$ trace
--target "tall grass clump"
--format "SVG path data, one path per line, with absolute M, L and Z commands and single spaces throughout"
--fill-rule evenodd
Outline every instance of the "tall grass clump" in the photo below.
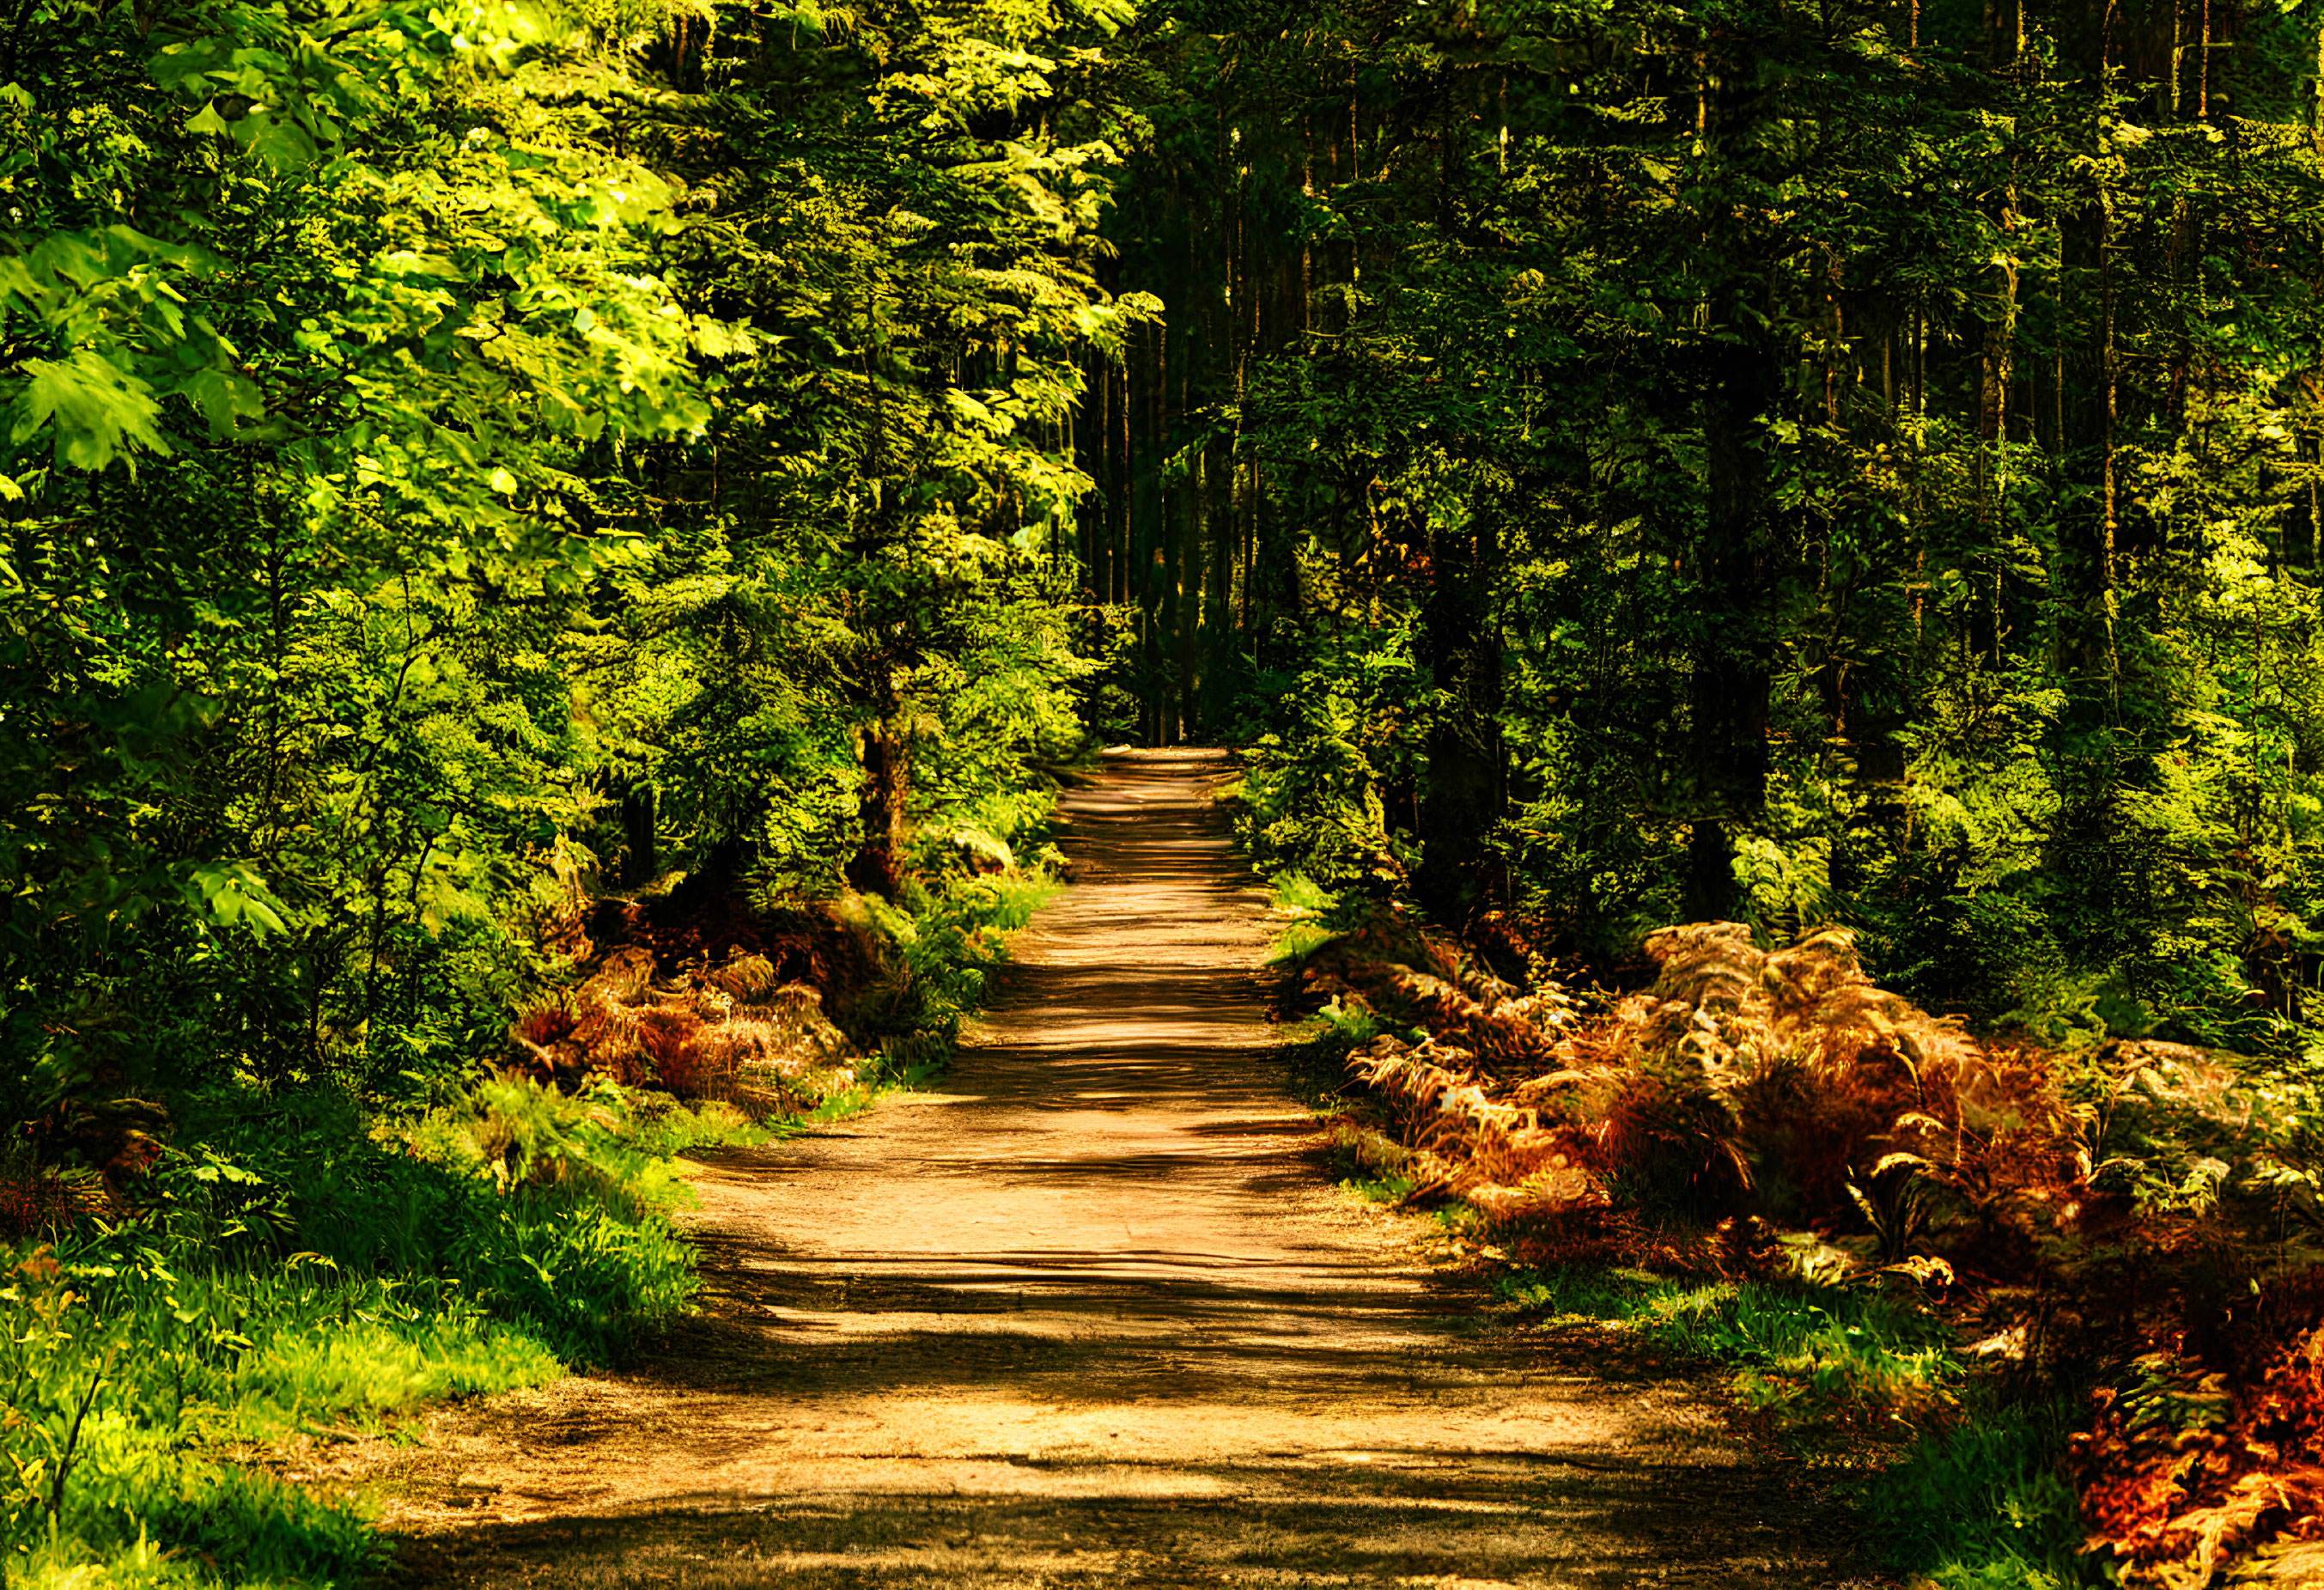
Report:
M 2098 1567 L 2085 1552 L 2076 1496 L 2061 1463 L 2076 1411 L 2069 1399 L 2011 1400 L 1981 1387 L 1954 1421 L 1915 1442 L 1899 1459 L 1860 1487 L 1860 1505 L 1895 1562 L 1923 1575 L 1943 1590 L 2069 1590 L 2100 1578 Z

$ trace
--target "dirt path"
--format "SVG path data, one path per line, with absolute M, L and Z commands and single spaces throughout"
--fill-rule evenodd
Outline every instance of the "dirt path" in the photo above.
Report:
M 843 1130 L 718 1161 L 700 1178 L 712 1307 L 634 1373 L 574 1380 L 438 1418 L 427 1469 L 392 1513 L 414 1582 L 484 1585 L 905 1586 L 1424 1585 L 1819 1586 L 1854 1582 L 1781 1468 L 1741 1456 L 1683 1384 L 1600 1378 L 1536 1338 L 1477 1329 L 1463 1298 L 1436 1283 L 1400 1224 L 1350 1204 L 1301 1152 L 1310 1123 L 1290 1100 L 1250 973 L 1270 930 L 1206 796 L 1222 767 L 1213 753 L 1117 755 L 1100 784 L 1070 799 L 1067 847 L 1083 876 L 1019 941 L 1022 969 L 942 1092 L 898 1098 Z

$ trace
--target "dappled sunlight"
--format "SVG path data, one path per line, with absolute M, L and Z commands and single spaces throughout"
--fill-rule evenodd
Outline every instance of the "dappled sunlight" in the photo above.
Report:
M 571 1381 L 442 1418 L 394 1508 L 413 1567 L 445 1583 L 734 1585 L 1348 1583 L 1630 1585 L 1644 1572 L 1680 1583 L 1794 1586 L 1845 1583 L 1844 1554 L 1807 1530 L 1782 1477 L 1730 1445 L 1692 1385 L 1615 1379 L 1540 1336 L 1481 1327 L 1475 1294 L 1428 1268 L 1407 1227 L 1353 1203 L 1318 1175 L 1314 1118 L 1293 1103 L 1255 976 L 1271 927 L 1207 797 L 1224 758 L 1181 751 L 1114 756 L 1109 779 L 1067 799 L 1065 845 L 1081 883 L 1036 918 L 996 1004 L 938 1090 L 895 1097 L 866 1118 L 779 1145 L 706 1155 L 695 1179 L 708 1305 L 625 1376 Z
M 1577 1463 L 1534 1462 L 1489 1453 L 1420 1456 L 1376 1447 L 1316 1453 L 1246 1467 L 1093 1464 L 1067 1473 L 994 1464 L 965 1474 L 957 1489 L 931 1493 L 910 1468 L 873 1467 L 761 1502 L 708 1493 L 647 1511 L 483 1528 L 429 1559 L 440 1571 L 488 1576 L 513 1561 L 556 1559 L 562 1585 L 619 1586 L 676 1583 L 696 1587 L 937 1585 L 991 1586 L 1148 1583 L 1278 1586 L 1390 1582 L 1428 1585 L 1551 1584 L 1594 1589 L 1638 1584 L 1782 1585 L 1781 1558 L 1767 1543 L 1782 1531 L 1750 1516 L 1775 1501 L 1738 1471 L 1710 1468 L 1615 1471 Z M 1736 1533 L 1710 1544 L 1666 1498 L 1682 1487 L 1699 1511 L 1744 1518 Z M 1582 1535 L 1623 1542 L 1581 1557 L 1572 1545 Z

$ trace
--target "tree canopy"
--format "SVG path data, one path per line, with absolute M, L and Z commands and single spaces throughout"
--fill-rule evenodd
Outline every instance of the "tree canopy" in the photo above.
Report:
M 9 42 L 7 541 L 0 575 L 0 750 L 13 798 L 0 815 L 11 1086 L 42 1104 L 92 1086 L 344 1073 L 368 1087 L 462 1066 L 543 963 L 526 922 L 677 867 L 808 898 L 853 879 L 893 895 L 923 815 L 1019 837 L 1027 764 L 1071 749 L 1078 659 L 1061 538 L 1090 482 L 1064 440 L 1084 359 L 1111 356 L 1154 301 L 1101 289 L 1092 273 L 1114 117 L 1100 46 L 1125 16 L 1012 5 L 890 17 L 662 9 L 192 7 L 159 13 L 31 5 Z

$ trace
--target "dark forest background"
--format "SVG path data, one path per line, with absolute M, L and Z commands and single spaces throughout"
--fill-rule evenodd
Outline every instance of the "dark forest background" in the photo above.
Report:
M 2318 427 L 2314 376 L 2318 58 L 2301 13 L 2217 6 L 1994 6 L 1442 9 L 1402 16 L 1187 14 L 1159 60 L 1177 88 L 1121 179 L 1111 271 L 1172 306 L 1090 380 L 1074 443 L 1101 489 L 1077 547 L 1093 592 L 1136 613 L 1104 701 L 1124 735 L 1253 742 L 1261 854 L 1333 884 L 1393 878 L 1450 925 L 1496 905 L 1547 918 L 1568 950 L 1604 961 L 1672 920 L 1856 924 L 1881 975 L 1943 1006 L 2052 1032 L 2100 1022 L 2243 1046 L 2292 1042 L 2311 989 Z

